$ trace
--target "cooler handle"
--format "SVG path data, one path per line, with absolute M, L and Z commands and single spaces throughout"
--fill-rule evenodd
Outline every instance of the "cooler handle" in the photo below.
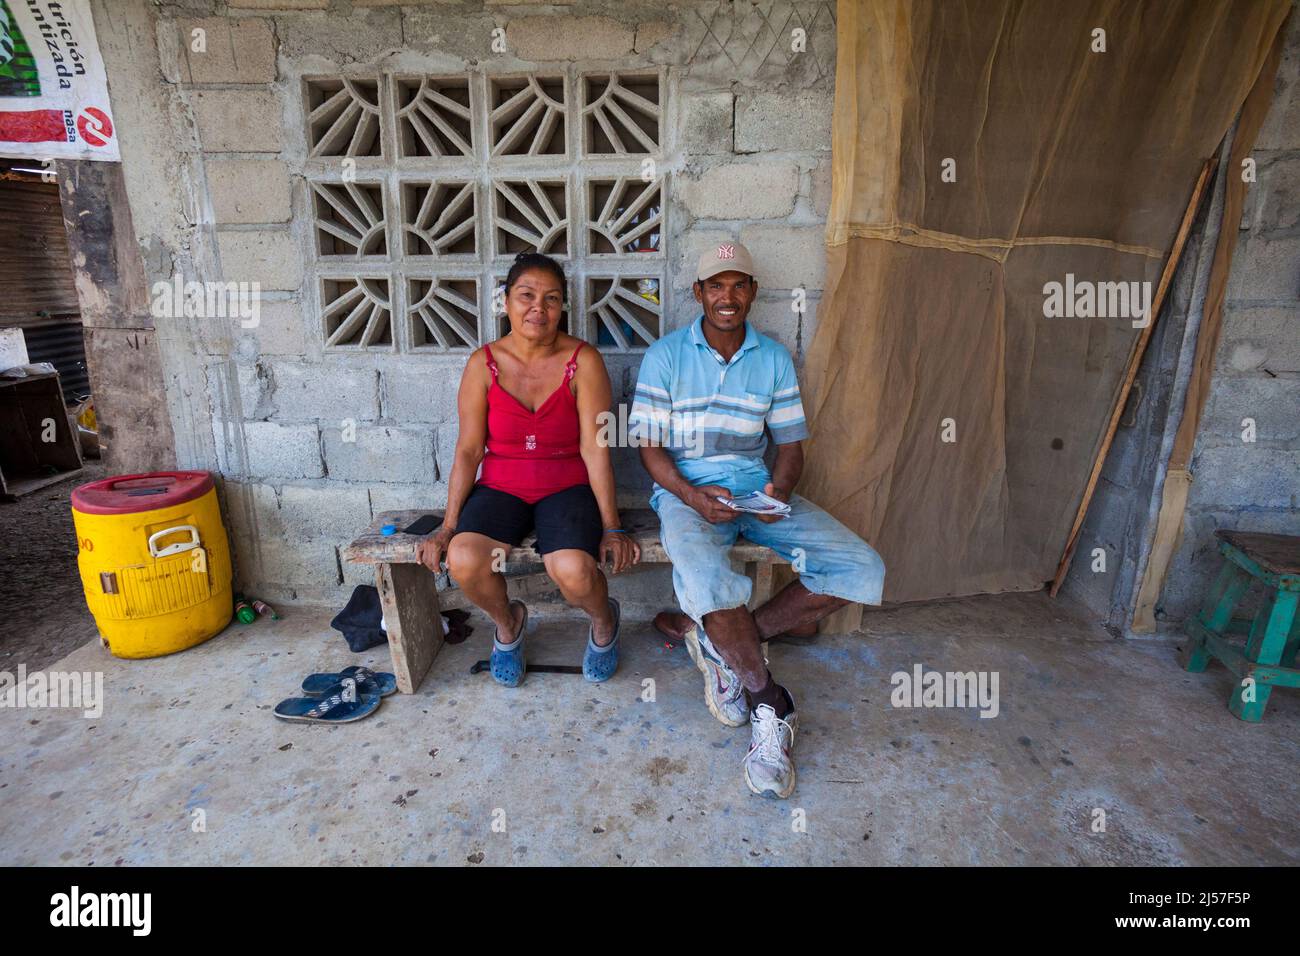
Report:
M 159 531 L 149 536 L 148 541 L 149 551 L 154 558 L 161 558 L 195 548 L 200 545 L 200 538 L 198 528 L 192 525 L 181 525 Z M 171 534 L 187 530 L 191 535 L 191 540 L 175 543 L 158 550 L 155 544 L 159 539 Z

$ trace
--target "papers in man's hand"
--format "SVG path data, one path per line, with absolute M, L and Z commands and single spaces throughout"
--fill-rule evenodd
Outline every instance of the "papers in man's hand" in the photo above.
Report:
M 735 510 L 748 513 L 770 515 L 787 515 L 791 513 L 790 505 L 758 491 L 736 498 L 731 498 L 719 496 L 718 500 L 727 506 Z

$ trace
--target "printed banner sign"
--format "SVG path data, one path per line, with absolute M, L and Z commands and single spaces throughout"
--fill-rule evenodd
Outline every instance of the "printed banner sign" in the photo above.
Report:
M 88 0 L 0 0 L 0 156 L 39 159 L 53 158 L 119 161 L 120 155 L 109 102 L 106 76 L 95 33 Z

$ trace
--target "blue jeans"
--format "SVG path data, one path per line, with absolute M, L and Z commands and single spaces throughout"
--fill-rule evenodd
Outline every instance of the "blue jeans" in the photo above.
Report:
M 682 610 L 698 623 L 711 612 L 747 605 L 753 585 L 748 576 L 734 569 L 728 555 L 738 535 L 771 549 L 793 565 L 803 585 L 811 592 L 839 597 L 857 603 L 876 605 L 881 601 L 885 568 L 881 557 L 853 531 L 809 501 L 795 494 L 789 502 L 793 513 L 778 521 L 767 523 L 750 514 L 742 514 L 732 521 L 713 525 L 671 493 L 660 491 L 651 503 L 660 519 L 663 546 L 672 563 L 675 592 Z

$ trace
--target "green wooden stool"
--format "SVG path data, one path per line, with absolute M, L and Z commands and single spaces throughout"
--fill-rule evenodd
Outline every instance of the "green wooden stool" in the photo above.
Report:
M 1297 602 L 1300 597 L 1300 537 L 1219 530 L 1215 532 L 1226 561 L 1201 611 L 1187 624 L 1186 631 L 1192 639 L 1186 658 L 1186 671 L 1203 672 L 1213 656 L 1241 680 L 1229 698 L 1228 709 L 1244 721 L 1260 722 L 1273 686 L 1300 687 L 1300 671 L 1294 667 L 1300 643 L 1300 621 L 1297 617 Z M 1255 580 L 1263 584 L 1265 600 L 1254 617 L 1233 617 L 1236 606 Z M 1244 646 L 1228 642 L 1228 634 L 1246 634 Z

